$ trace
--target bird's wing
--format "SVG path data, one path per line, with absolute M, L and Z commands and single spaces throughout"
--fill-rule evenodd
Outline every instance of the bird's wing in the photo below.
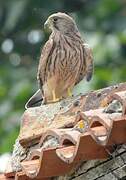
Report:
M 47 76 L 46 72 L 46 68 L 49 58 L 49 57 L 51 54 L 53 46 L 53 39 L 50 38 L 46 43 L 43 48 L 42 51 L 39 63 L 38 69 L 37 78 L 39 85 L 40 88 L 43 93 L 42 88 L 42 87 L 44 83 L 45 82 L 47 77 L 45 76 Z
M 83 44 L 85 56 L 86 66 L 86 80 L 89 81 L 91 80 L 93 73 L 94 66 L 93 63 L 93 54 L 91 49 L 88 44 Z
M 86 75 L 86 80 L 89 81 L 90 81 L 91 78 L 93 73 L 93 57 L 92 52 L 88 44 L 83 44 L 82 48 L 83 50 L 83 64 L 81 64 L 81 69 L 79 73 L 78 80 L 77 78 L 76 84 L 80 82 L 82 79 L 83 81 L 83 79 Z
M 45 80 L 46 73 L 45 71 L 47 62 L 53 46 L 53 40 L 51 39 L 49 39 L 44 46 L 42 50 L 42 51 L 39 63 L 38 69 L 37 78 L 40 88 L 28 101 L 25 106 L 26 109 L 30 107 L 32 107 L 40 105 L 43 99 L 42 97 L 43 95 L 42 91 L 43 93 L 42 87 L 44 83 L 44 78 Z

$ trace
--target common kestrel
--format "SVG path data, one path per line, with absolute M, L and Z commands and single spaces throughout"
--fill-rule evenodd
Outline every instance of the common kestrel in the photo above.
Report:
M 45 103 L 54 102 L 58 101 L 63 98 L 65 98 L 69 96 L 71 96 L 71 91 L 76 84 L 79 83 L 85 76 L 87 81 L 91 79 L 93 71 L 93 61 L 92 52 L 88 45 L 82 39 L 76 24 L 72 17 L 64 13 L 59 12 L 49 16 L 47 20 L 44 25 L 44 27 L 48 27 L 51 31 L 52 32 L 49 38 L 49 39 L 43 47 L 39 63 L 37 77 L 39 84 L 43 97 Z
M 60 13 L 51 14 L 45 23 L 45 27 L 48 27 L 52 32 L 49 39 L 43 47 L 40 59 L 38 70 L 37 78 L 39 82 L 40 88 L 28 101 L 25 106 L 26 108 L 41 104 L 42 98 L 45 103 L 52 102 L 56 102 L 64 97 L 71 96 L 71 91 L 74 86 L 78 83 L 85 77 L 88 82 L 91 79 L 93 71 L 93 59 L 92 52 L 88 45 L 82 39 L 75 22 L 71 17 L 64 13 Z

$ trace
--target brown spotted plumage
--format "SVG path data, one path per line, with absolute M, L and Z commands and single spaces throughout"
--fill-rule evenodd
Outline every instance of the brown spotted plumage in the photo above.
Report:
M 37 78 L 39 82 L 40 88 L 42 92 L 44 100 L 45 103 L 58 101 L 59 100 L 68 96 L 71 95 L 71 91 L 74 86 L 78 83 L 85 77 L 88 82 L 91 79 L 93 70 L 93 62 L 92 53 L 90 49 L 86 43 L 84 43 L 81 37 L 75 22 L 71 17 L 64 13 L 58 13 L 52 14 L 47 20 L 45 24 L 49 28 L 50 28 L 52 32 L 49 38 L 49 39 L 44 46 L 41 55 L 38 69 L 38 73 Z

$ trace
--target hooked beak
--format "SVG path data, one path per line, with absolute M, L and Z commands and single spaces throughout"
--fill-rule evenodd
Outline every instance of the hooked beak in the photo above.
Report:
M 51 25 L 50 27 L 51 23 L 50 19 L 47 19 L 45 23 L 44 22 L 44 26 L 45 32 L 50 33 L 51 33 L 52 29 L 51 31 Z
M 48 19 L 44 24 L 44 28 L 45 30 L 49 28 L 48 25 L 49 27 L 48 23 Z

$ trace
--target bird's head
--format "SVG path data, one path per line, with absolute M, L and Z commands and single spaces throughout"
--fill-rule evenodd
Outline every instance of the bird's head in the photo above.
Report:
M 58 12 L 59 13 L 55 13 L 49 16 L 44 25 L 44 28 L 48 28 L 52 31 L 61 31 L 59 32 L 66 34 L 64 33 L 69 33 L 69 32 L 71 33 L 73 31 L 77 31 L 77 27 L 75 21 L 68 15 L 64 13 Z

